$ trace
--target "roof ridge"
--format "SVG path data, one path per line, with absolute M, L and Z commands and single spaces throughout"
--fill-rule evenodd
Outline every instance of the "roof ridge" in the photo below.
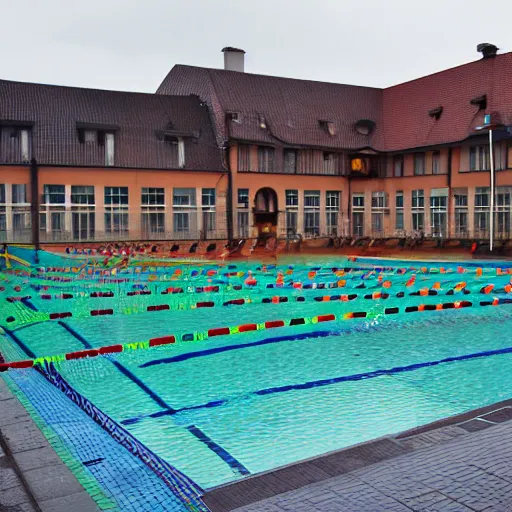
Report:
M 34 82 L 28 82 L 13 80 L 0 79 L 0 85 L 9 84 L 16 84 L 26 86 L 31 86 L 48 88 L 63 89 L 82 91 L 87 91 L 114 94 L 122 94 L 155 97 L 160 96 L 172 98 L 197 98 L 197 95 L 193 94 L 186 95 L 168 94 L 157 94 L 156 92 L 124 91 L 109 89 L 90 88 L 88 87 L 72 86 L 56 84 L 49 84 Z
M 290 80 L 298 82 L 306 82 L 338 86 L 365 89 L 369 89 L 377 91 L 385 90 L 382 88 L 362 85 L 348 84 L 333 82 L 300 78 L 278 76 L 258 73 L 240 72 L 218 68 L 205 67 L 182 64 L 176 64 L 172 67 L 175 68 L 181 67 L 184 68 L 191 68 L 208 71 L 208 73 L 215 72 L 219 72 L 229 74 L 235 74 L 243 76 L 253 76 L 265 78 L 269 78 L 283 80 Z
M 419 81 L 444 73 L 462 68 L 480 63 L 490 61 L 488 62 L 496 61 L 496 59 L 502 58 L 508 56 L 512 56 L 512 51 L 499 54 L 492 58 L 484 59 L 482 58 L 461 64 L 447 68 L 419 77 L 389 86 L 382 89 L 385 91 L 407 84 Z

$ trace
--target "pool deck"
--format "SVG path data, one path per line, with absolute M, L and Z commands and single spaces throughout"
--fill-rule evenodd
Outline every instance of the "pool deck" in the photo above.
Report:
M 206 493 L 205 502 L 213 512 L 367 512 L 428 512 L 464 512 L 479 511 L 507 512 L 512 510 L 512 399 L 446 419 L 393 436 L 389 436 L 317 457 L 213 489 Z
M 4 380 L 0 377 L 0 512 L 83 512 L 94 512 L 99 511 L 95 503 L 53 449 L 17 398 L 11 393 Z

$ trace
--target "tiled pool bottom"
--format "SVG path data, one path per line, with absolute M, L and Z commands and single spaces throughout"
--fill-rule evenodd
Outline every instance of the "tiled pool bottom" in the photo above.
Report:
M 19 391 L 28 399 L 33 410 L 41 421 L 38 421 L 45 435 L 84 487 L 102 510 L 136 512 L 154 512 L 158 511 L 183 512 L 188 510 L 158 476 L 111 437 L 84 412 L 36 371 L 12 370 L 7 378 L 14 383 L 11 387 L 22 400 Z

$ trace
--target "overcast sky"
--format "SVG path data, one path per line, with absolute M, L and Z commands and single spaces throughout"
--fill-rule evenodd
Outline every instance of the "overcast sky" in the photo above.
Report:
M 398 83 L 477 59 L 476 45 L 481 42 L 493 42 L 503 51 L 512 51 L 512 0 L 504 0 L 363 0 L 109 0 L 0 0 L 0 78 L 4 79 L 132 91 L 154 92 L 170 68 L 176 63 L 213 67 L 223 67 L 222 46 L 235 46 L 246 50 L 246 71 L 250 72 L 343 83 L 381 87 Z

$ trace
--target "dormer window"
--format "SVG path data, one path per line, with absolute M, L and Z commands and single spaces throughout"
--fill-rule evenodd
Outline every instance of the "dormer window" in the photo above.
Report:
M 487 106 L 487 95 L 483 95 L 475 97 L 470 100 L 470 104 L 478 107 L 479 110 L 486 110 Z
M 355 123 L 355 129 L 359 134 L 364 135 L 370 135 L 374 130 L 376 126 L 376 124 L 374 121 L 366 119 L 361 119 Z
M 321 127 L 326 133 L 332 137 L 336 135 L 336 128 L 334 122 L 330 121 L 320 120 L 319 123 Z
M 94 130 L 84 130 L 84 142 L 87 143 L 96 143 L 97 139 L 97 132 Z
M 441 116 L 443 111 L 443 107 L 441 106 L 435 108 L 430 110 L 428 113 L 428 115 L 436 120 L 439 120 Z
M 267 129 L 267 124 L 264 116 L 260 116 L 259 119 L 259 125 L 260 129 Z
M 164 134 L 164 140 L 166 143 L 177 147 L 177 159 L 178 161 L 177 164 L 180 169 L 185 167 L 185 143 L 183 137 L 174 136 L 169 134 Z M 176 164 L 172 164 L 174 167 Z
M 110 125 L 77 122 L 76 126 L 77 130 L 78 139 L 81 144 L 86 144 L 92 152 L 97 146 L 104 149 L 94 153 L 97 157 L 101 158 L 101 151 L 103 151 L 104 165 L 107 166 L 114 166 L 115 162 L 115 132 L 119 129 L 118 126 Z
M 31 137 L 31 127 L 23 125 L 4 125 L 2 128 L 0 140 L 0 153 L 3 157 L 3 160 L 7 162 L 29 162 L 31 157 L 31 145 L 30 141 Z M 3 124 L 0 120 L 0 125 Z

